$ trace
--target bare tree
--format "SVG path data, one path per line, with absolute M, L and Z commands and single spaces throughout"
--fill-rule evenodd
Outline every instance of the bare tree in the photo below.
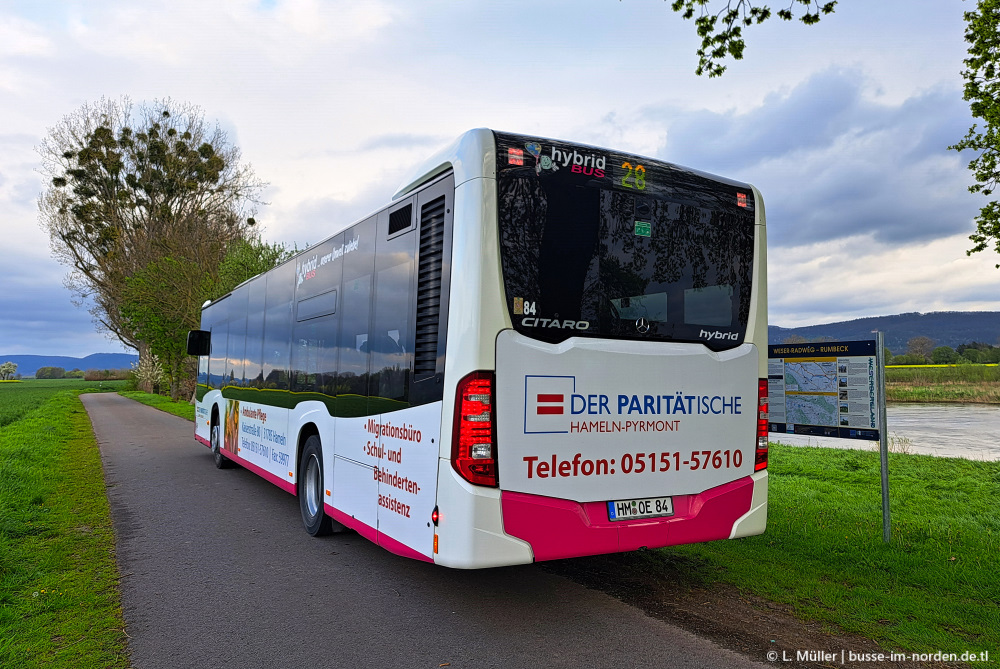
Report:
M 907 353 L 923 356 L 925 358 L 930 358 L 934 349 L 934 340 L 925 336 L 919 336 L 907 340 Z

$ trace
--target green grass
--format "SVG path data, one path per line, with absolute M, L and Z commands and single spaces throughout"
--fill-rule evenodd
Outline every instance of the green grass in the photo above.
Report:
M 70 390 L 113 390 L 123 388 L 126 381 L 106 381 L 102 382 L 78 380 L 25 380 L 20 382 L 0 384 L 0 427 L 6 426 L 18 420 L 27 413 L 41 405 L 44 401 L 61 391 Z
M 35 667 L 110 668 L 129 667 L 114 555 L 114 539 L 100 458 L 92 429 L 77 392 L 57 392 L 0 431 L 0 665 L 6 669 Z M 22 385 L 29 392 L 34 383 Z
M 120 391 L 119 394 L 125 397 L 192 421 L 194 421 L 195 413 L 195 406 L 185 401 L 175 401 L 167 397 L 155 394 L 146 393 L 141 391 Z
M 691 577 L 702 584 L 721 581 L 775 602 L 791 605 L 797 615 L 873 639 L 889 650 L 963 652 L 967 650 L 1000 652 L 1000 514 L 996 513 L 1000 490 L 1000 463 L 900 454 L 890 454 L 891 544 L 882 541 L 879 459 L 877 452 L 770 445 L 769 525 L 764 535 L 737 540 L 669 548 L 657 552 L 660 560 L 689 562 Z
M 916 366 L 897 367 L 887 366 L 886 371 L 886 382 L 900 382 L 924 384 L 955 382 L 974 383 L 985 382 L 1000 383 L 1000 366 L 992 365 L 987 365 L 965 364 L 967 365 L 941 366 L 924 365 Z
M 966 364 L 953 366 L 932 366 L 886 367 L 886 392 L 888 401 L 905 402 L 953 402 L 976 403 L 1000 403 L 1000 367 L 994 366 Z

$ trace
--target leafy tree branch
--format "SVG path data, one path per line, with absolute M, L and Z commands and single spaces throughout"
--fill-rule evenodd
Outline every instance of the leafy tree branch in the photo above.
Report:
M 837 4 L 836 0 L 824 2 L 817 0 L 790 0 L 788 6 L 773 13 L 769 6 L 755 3 L 751 0 L 720 0 L 715 4 L 716 0 L 672 0 L 671 9 L 682 14 L 683 19 L 694 20 L 696 31 L 702 42 L 697 52 L 699 63 L 695 71 L 699 75 L 707 73 L 710 78 L 721 76 L 727 68 L 720 63 L 728 56 L 741 61 L 745 50 L 744 29 L 767 21 L 775 15 L 782 20 L 791 21 L 797 18 L 806 25 L 813 25 L 819 22 L 823 16 L 833 13 Z
M 983 128 L 974 123 L 963 140 L 948 148 L 958 151 L 970 150 L 977 154 L 967 165 L 975 176 L 976 183 L 969 187 L 970 192 L 991 196 L 1000 181 L 1000 73 L 1000 0 L 979 0 L 976 11 L 965 12 L 966 27 L 965 40 L 969 43 L 968 58 L 964 60 L 966 68 L 962 73 L 964 80 L 964 99 L 969 102 L 972 115 L 983 122 Z M 1000 203 L 993 199 L 982 207 L 976 219 L 977 229 L 970 237 L 974 244 L 969 254 L 986 250 L 992 244 L 994 250 L 1000 253 Z

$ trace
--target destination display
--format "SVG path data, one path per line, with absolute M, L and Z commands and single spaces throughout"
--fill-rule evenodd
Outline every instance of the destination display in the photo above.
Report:
M 880 438 L 879 401 L 877 387 L 878 356 L 876 341 L 864 341 L 769 345 L 768 378 L 769 432 L 874 441 Z

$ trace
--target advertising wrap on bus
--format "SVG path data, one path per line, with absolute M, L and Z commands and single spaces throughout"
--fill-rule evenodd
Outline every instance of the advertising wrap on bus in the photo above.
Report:
M 758 352 L 752 344 L 710 355 L 687 346 L 621 341 L 612 343 L 572 338 L 557 347 L 537 342 L 507 330 L 497 340 L 498 415 L 506 418 L 498 423 L 499 477 L 502 489 L 584 502 L 698 493 L 752 474 L 754 467 Z
M 435 505 L 437 464 L 441 404 L 438 402 L 390 413 L 352 419 L 336 418 L 336 457 L 325 463 L 327 481 L 332 481 L 332 496 L 326 499 L 327 510 L 335 519 L 364 533 L 381 545 L 388 539 L 411 550 L 410 557 L 432 558 L 433 530 L 427 522 Z
M 235 462 L 298 498 L 303 528 L 313 536 L 351 529 L 396 554 L 453 567 L 478 568 L 746 536 L 765 531 L 767 509 L 766 245 L 762 199 L 751 185 L 624 152 L 482 129 L 470 131 L 415 170 L 388 204 L 359 221 L 331 225 L 330 236 L 203 306 L 201 328 L 188 337 L 188 353 L 199 356 L 195 438 L 209 448 L 216 468 L 226 469 Z

